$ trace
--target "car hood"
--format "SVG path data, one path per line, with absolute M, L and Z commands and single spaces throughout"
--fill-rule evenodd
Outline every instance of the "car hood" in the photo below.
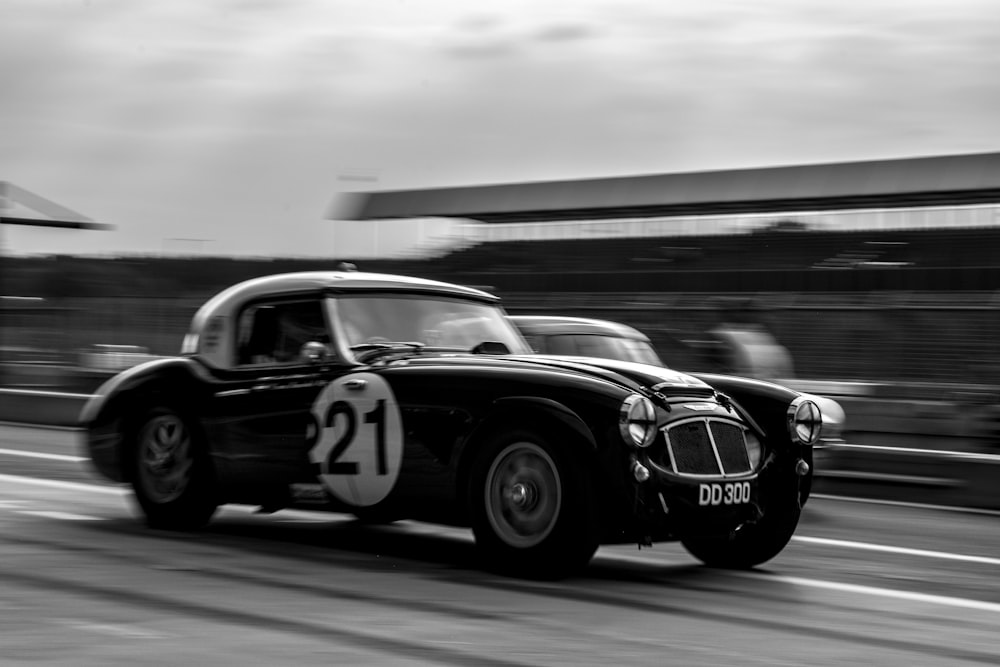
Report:
M 710 385 L 693 376 L 664 367 L 605 358 L 533 354 L 512 357 L 520 362 L 565 369 L 599 376 L 632 387 L 636 385 L 654 390 L 667 395 L 705 396 L 715 393 Z
M 422 352 L 418 353 L 409 352 L 393 359 L 383 359 L 375 364 L 390 367 L 412 367 L 421 368 L 446 366 L 451 367 L 486 367 L 507 369 L 513 371 L 529 368 L 565 374 L 583 375 L 610 383 L 631 392 L 638 392 L 650 395 L 658 392 L 664 396 L 707 397 L 714 395 L 715 391 L 710 385 L 693 376 L 664 367 L 632 362 L 601 358 L 536 354 L 520 355 L 440 354 Z

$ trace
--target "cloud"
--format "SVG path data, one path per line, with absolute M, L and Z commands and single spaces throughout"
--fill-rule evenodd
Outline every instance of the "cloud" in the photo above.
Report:
M 323 253 L 332 235 L 340 248 L 351 239 L 326 233 L 322 219 L 335 191 L 582 177 L 897 156 L 902 154 L 1000 149 L 1000 95 L 998 89 L 1000 14 L 986 0 L 882 0 L 872 3 L 707 0 L 661 3 L 632 0 L 484 0 L 474 6 L 439 0 L 385 4 L 338 0 L 222 0 L 215 2 L 61 4 L 57 9 L 22 0 L 6 12 L 0 28 L 0 122 L 0 176 L 117 227 L 118 232 L 77 235 L 64 247 L 160 248 L 163 238 L 213 238 L 212 247 L 234 253 Z M 378 181 L 346 182 L 337 178 L 360 167 Z M 8 233 L 12 243 L 24 243 L 21 230 Z M 38 247 L 58 248 L 55 234 Z
M 444 52 L 459 58 L 498 58 L 529 55 L 525 51 L 538 44 L 555 45 L 582 42 L 596 37 L 600 32 L 596 26 L 578 21 L 562 21 L 538 25 L 526 22 L 509 22 L 496 15 L 476 15 L 463 18 L 457 25 L 449 40 L 443 47 Z
M 534 34 L 535 39 L 541 42 L 558 43 L 583 41 L 594 37 L 598 35 L 598 31 L 595 26 L 581 23 L 563 23 L 545 26 L 537 30 Z
M 494 39 L 489 41 L 483 40 L 470 40 L 445 46 L 444 51 L 453 56 L 460 58 L 499 58 L 512 56 L 517 53 L 519 49 L 517 43 L 512 39 Z

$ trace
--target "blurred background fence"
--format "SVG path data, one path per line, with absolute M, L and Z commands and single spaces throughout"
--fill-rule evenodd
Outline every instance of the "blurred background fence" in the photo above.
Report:
M 679 370 L 709 370 L 705 334 L 718 324 L 738 318 L 766 328 L 791 352 L 797 377 L 815 380 L 1000 385 L 1000 224 L 990 224 L 991 217 L 963 227 L 914 226 L 908 229 L 809 229 L 803 222 L 783 218 L 743 233 L 676 236 L 493 241 L 466 246 L 441 257 L 358 261 L 359 270 L 408 275 L 480 286 L 501 296 L 509 312 L 579 315 L 625 322 L 649 334 L 666 362 Z M 3 257 L 4 299 L 0 301 L 0 352 L 3 360 L 74 364 L 94 345 L 137 346 L 154 355 L 177 354 L 193 312 L 211 295 L 235 282 L 272 273 L 337 268 L 340 259 L 177 257 L 94 258 L 58 257 Z
M 1000 328 L 1000 292 L 907 293 L 903 292 L 839 293 L 805 293 L 783 292 L 734 293 L 608 292 L 597 294 L 573 292 L 501 292 L 511 313 L 557 313 L 614 320 L 633 325 L 649 334 L 668 365 L 692 371 L 711 369 L 706 354 L 706 332 L 723 321 L 736 318 L 766 326 L 791 353 L 798 378 L 882 382 L 935 382 L 1000 385 L 1000 348 L 995 337 Z M 123 296 L 54 298 L 29 308 L 7 309 L 3 314 L 2 346 L 7 360 L 76 364 L 95 346 L 139 346 L 155 356 L 177 354 L 191 318 L 206 296 Z

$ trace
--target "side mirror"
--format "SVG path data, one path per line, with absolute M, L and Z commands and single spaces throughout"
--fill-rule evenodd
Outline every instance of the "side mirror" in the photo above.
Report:
M 310 341 L 305 343 L 301 346 L 299 355 L 301 359 L 310 363 L 319 363 L 327 359 L 330 355 L 330 351 L 326 345 L 317 341 Z

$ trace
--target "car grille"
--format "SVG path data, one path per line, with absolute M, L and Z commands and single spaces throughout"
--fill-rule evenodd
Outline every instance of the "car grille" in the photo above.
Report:
M 679 475 L 702 476 L 737 475 L 751 472 L 751 464 L 747 453 L 744 429 L 738 424 L 713 418 L 698 418 L 675 423 L 663 429 L 666 440 L 666 456 L 661 457 L 661 464 Z

